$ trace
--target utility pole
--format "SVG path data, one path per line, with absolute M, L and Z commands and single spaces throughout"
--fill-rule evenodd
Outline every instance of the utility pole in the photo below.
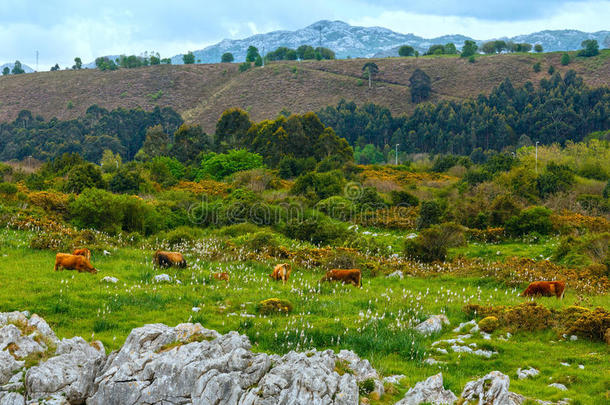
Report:
M 395 165 L 399 164 L 398 163 L 398 148 L 399 144 L 396 144 L 395 149 Z
M 537 149 L 539 141 L 536 141 L 535 144 L 535 152 L 536 168 L 536 175 L 538 172 L 538 151 Z
M 36 50 L 36 71 L 40 70 L 39 69 L 39 52 L 40 51 Z

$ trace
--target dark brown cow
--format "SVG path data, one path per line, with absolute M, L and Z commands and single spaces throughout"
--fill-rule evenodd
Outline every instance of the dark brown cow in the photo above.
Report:
M 75 270 L 79 272 L 89 272 L 93 274 L 97 274 L 98 270 L 94 268 L 86 257 L 78 255 L 74 255 L 62 253 L 57 253 L 56 258 L 54 270 L 57 271 L 58 269 Z
M 276 281 L 282 280 L 283 284 L 285 284 L 289 277 L 291 272 L 291 265 L 289 264 L 284 263 L 282 264 L 277 264 L 274 268 L 273 272 L 270 275 L 271 278 Z
M 565 281 L 537 281 L 529 284 L 529 285 L 520 296 L 556 296 L 557 299 L 562 299 L 565 291 Z
M 91 259 L 91 253 L 89 249 L 85 248 L 81 248 L 79 249 L 74 249 L 72 253 L 73 255 L 77 255 L 85 257 L 90 261 Z
M 173 266 L 181 268 L 186 268 L 187 264 L 182 254 L 178 252 L 156 251 L 153 256 L 153 260 L 154 264 L 160 267 L 171 267 Z
M 326 275 L 319 282 L 330 281 L 340 281 L 345 284 L 350 283 L 357 287 L 362 287 L 362 277 L 360 269 L 349 269 L 345 270 L 341 269 L 334 269 L 326 272 Z
M 220 272 L 222 273 L 214 273 L 212 274 L 214 279 L 221 281 L 224 281 L 229 282 L 230 278 L 229 274 L 225 272 Z

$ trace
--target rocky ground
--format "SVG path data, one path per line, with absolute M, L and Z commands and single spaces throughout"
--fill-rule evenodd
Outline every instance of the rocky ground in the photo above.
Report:
M 0 405 L 49 404 L 59 405 L 72 404 L 108 405 L 155 404 L 237 404 L 241 405 L 304 404 L 351 404 L 368 403 L 368 398 L 360 398 L 361 389 L 367 389 L 369 398 L 382 398 L 389 383 L 399 385 L 403 376 L 380 376 L 368 361 L 347 350 L 336 353 L 330 350 L 322 351 L 290 352 L 282 356 L 253 352 L 248 338 L 235 332 L 223 334 L 189 323 L 170 327 L 163 324 L 151 324 L 132 330 L 121 349 L 107 355 L 101 341 L 87 342 L 80 337 L 59 340 L 43 318 L 25 312 L 0 313 Z M 461 401 L 483 404 L 521 404 L 526 398 L 509 391 L 509 377 L 497 371 L 492 371 L 482 378 L 467 383 L 459 397 L 444 388 L 442 374 L 434 375 L 412 387 L 397 404 L 406 405 L 426 403 L 449 404 Z M 418 326 L 421 333 L 431 333 L 449 322 L 445 316 L 435 316 Z M 519 370 L 519 378 L 526 378 L 537 370 Z

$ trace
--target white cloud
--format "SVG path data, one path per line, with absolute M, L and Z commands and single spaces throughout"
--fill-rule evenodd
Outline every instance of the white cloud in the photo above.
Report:
M 578 3 L 570 2 L 548 10 L 549 17 L 528 20 L 508 21 L 499 21 L 485 20 L 473 17 L 447 16 L 428 14 L 419 14 L 402 11 L 383 11 L 377 16 L 368 16 L 348 20 L 349 24 L 368 26 L 376 25 L 385 27 L 401 33 L 413 33 L 423 37 L 430 38 L 448 34 L 462 34 L 478 39 L 488 39 L 505 36 L 515 36 L 521 34 L 526 34 L 542 30 L 559 29 L 576 29 L 589 32 L 609 29 L 610 2 L 605 1 Z

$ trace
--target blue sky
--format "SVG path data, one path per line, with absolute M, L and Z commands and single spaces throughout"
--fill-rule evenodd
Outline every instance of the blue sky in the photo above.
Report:
M 200 49 L 226 38 L 241 38 L 278 29 L 295 30 L 322 19 L 342 20 L 354 25 L 381 26 L 403 33 L 412 33 L 425 37 L 432 37 L 446 34 L 463 34 L 479 39 L 518 35 L 546 29 L 578 29 L 584 31 L 610 30 L 610 0 L 519 0 L 489 1 L 413 0 L 409 1 L 387 0 L 359 0 L 259 1 L 143 0 L 0 0 L 0 64 L 17 59 L 35 68 L 35 50 L 40 52 L 40 70 L 46 70 L 57 62 L 62 67 L 72 64 L 74 56 L 79 56 L 87 63 L 96 56 L 106 54 L 139 54 L 145 51 L 155 50 L 167 57 L 190 50 Z

